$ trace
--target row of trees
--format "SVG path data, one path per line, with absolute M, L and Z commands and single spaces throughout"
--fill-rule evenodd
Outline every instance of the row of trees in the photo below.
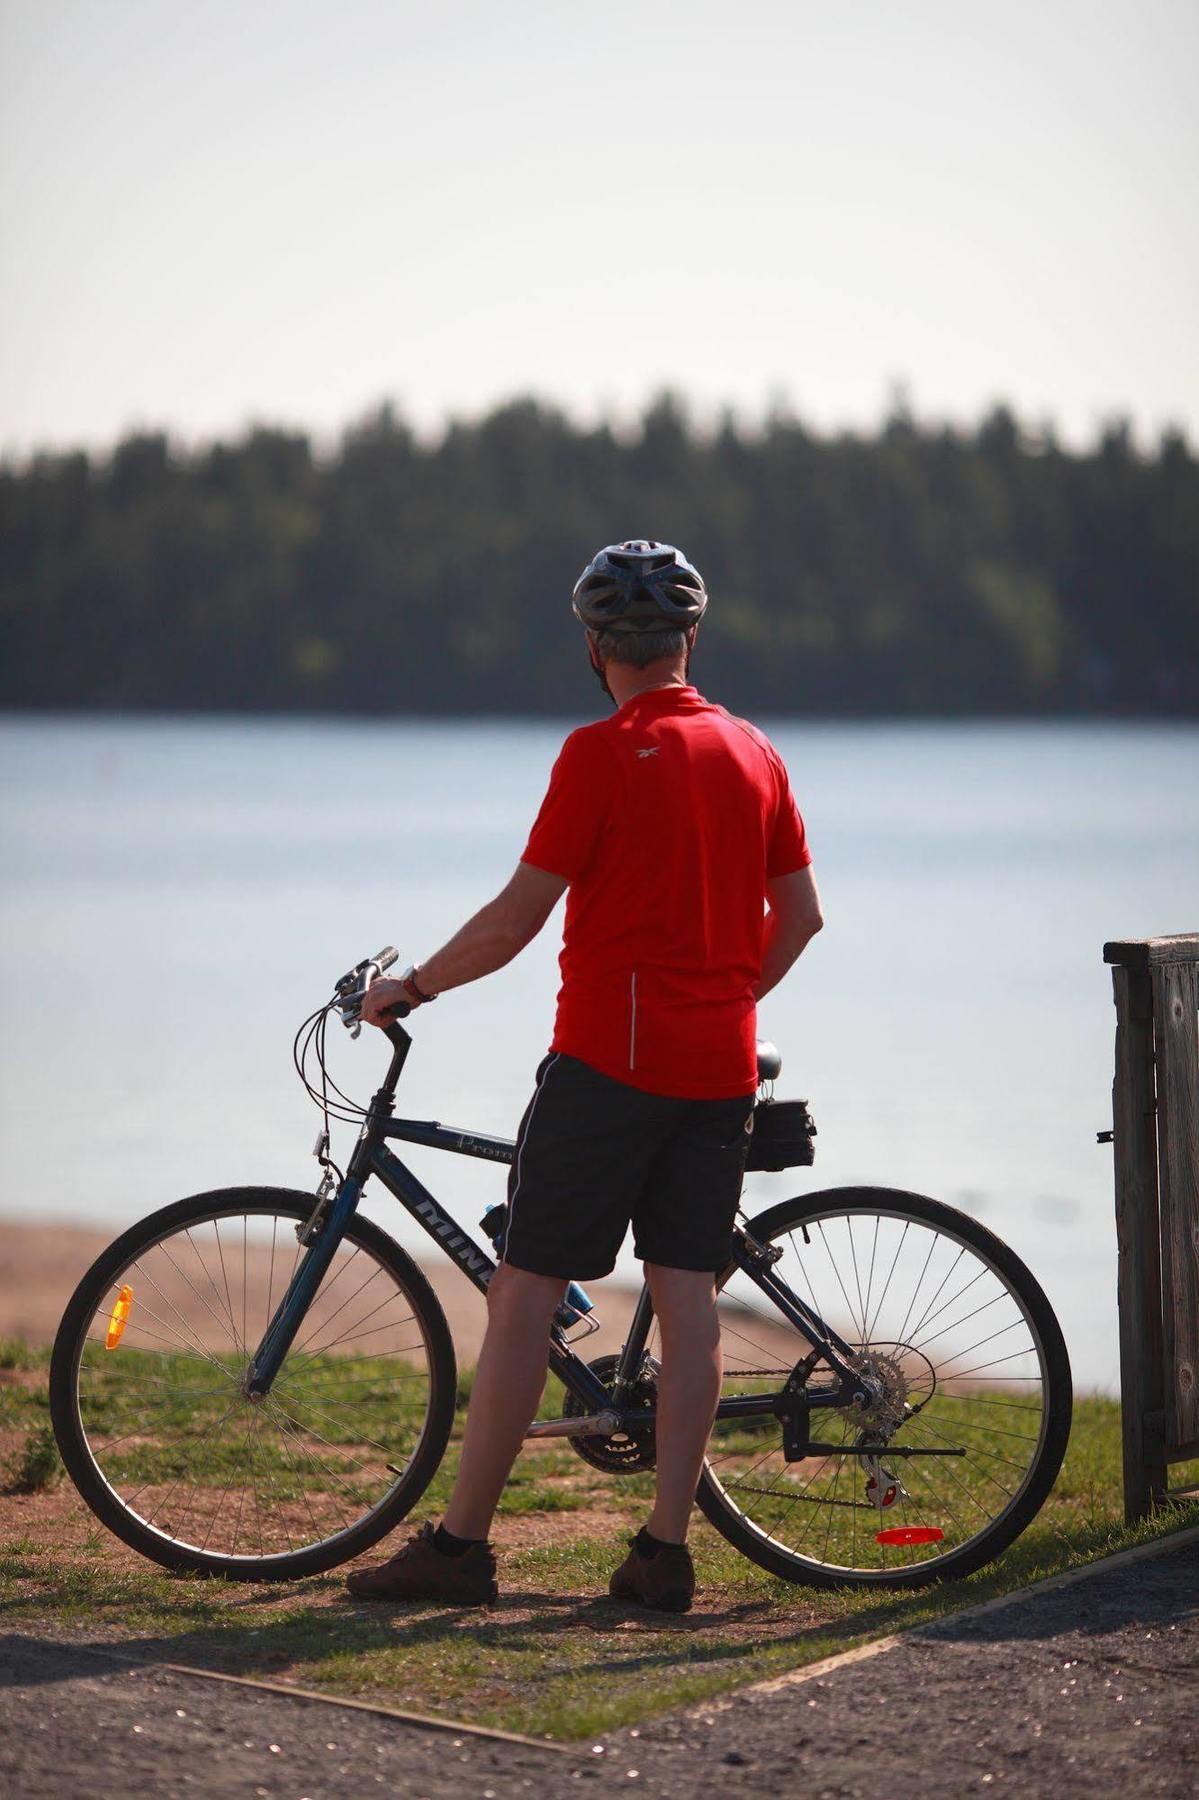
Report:
M 712 596 L 701 675 L 710 692 L 741 710 L 812 715 L 1073 713 L 1195 715 L 1199 710 L 1199 464 L 1183 436 L 1170 433 L 1147 455 L 1117 426 L 1082 454 L 1028 433 L 1002 408 L 969 432 L 922 426 L 899 410 L 873 435 L 819 436 L 781 415 L 756 429 L 699 430 L 669 395 L 653 404 L 632 434 L 581 426 L 535 401 L 516 401 L 425 443 L 388 407 L 348 430 L 332 454 L 318 456 L 306 435 L 258 428 L 235 442 L 188 450 L 155 433 L 130 436 L 106 456 L 42 455 L 0 468 L 0 705 L 66 708 L 564 712 L 577 707 L 579 647 L 567 604 L 571 582 L 593 548 L 611 539 L 644 534 L 680 543 L 706 575 Z

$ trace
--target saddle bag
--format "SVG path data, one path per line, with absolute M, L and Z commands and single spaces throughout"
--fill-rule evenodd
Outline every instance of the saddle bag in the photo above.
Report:
M 766 1099 L 757 1102 L 753 1110 L 750 1143 L 746 1165 L 746 1171 L 779 1171 L 791 1167 L 811 1165 L 814 1161 L 815 1125 L 805 1100 L 781 1101 Z

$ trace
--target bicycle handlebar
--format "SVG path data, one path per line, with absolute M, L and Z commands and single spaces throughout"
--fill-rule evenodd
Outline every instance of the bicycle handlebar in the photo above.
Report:
M 356 1035 L 362 1000 L 373 979 L 398 961 L 398 952 L 393 946 L 386 946 L 373 956 L 362 961 L 340 978 L 335 985 L 335 1002 L 344 1022 Z M 387 1009 L 394 1019 L 406 1017 L 412 1008 L 402 1005 Z

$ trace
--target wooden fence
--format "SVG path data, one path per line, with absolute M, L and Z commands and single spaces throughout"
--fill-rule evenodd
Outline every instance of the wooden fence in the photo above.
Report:
M 1199 966 L 1199 934 L 1105 943 L 1103 960 L 1112 965 L 1117 1018 L 1113 1104 L 1125 1510 L 1127 1520 L 1137 1519 L 1168 1500 L 1167 1466 L 1199 1456 Z

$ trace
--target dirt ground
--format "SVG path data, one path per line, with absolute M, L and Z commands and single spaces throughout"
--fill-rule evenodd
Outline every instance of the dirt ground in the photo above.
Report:
M 0 1486 L 0 1542 L 26 1542 L 38 1552 L 66 1559 L 72 1551 L 93 1556 L 98 1543 L 106 1570 L 143 1572 L 152 1567 L 143 1556 L 103 1529 L 66 1478 L 52 1487 L 26 1492 Z M 555 1484 L 565 1491 L 586 1493 L 586 1503 L 561 1512 L 499 1512 L 493 1523 L 491 1538 L 498 1547 L 525 1551 L 565 1540 L 615 1537 L 628 1528 L 628 1503 L 622 1508 L 615 1498 L 610 1506 L 590 1495 L 604 1493 L 602 1476 L 595 1477 L 580 1463 L 577 1477 L 555 1475 Z M 0 1469 L 22 1441 L 24 1432 L 0 1432 Z M 522 1453 L 527 1464 L 553 1456 L 559 1445 L 530 1443 Z M 389 1539 L 382 1548 L 371 1549 L 360 1560 L 365 1567 L 388 1553 Z M 293 1599 L 298 1584 L 280 1584 L 281 1605 Z M 323 1597 L 319 1587 L 309 1584 L 303 1590 L 319 1606 Z M 31 1377 L 0 1370 L 0 1383 Z M 339 1569 L 329 1601 L 338 1600 L 342 1573 Z M 412 1518 L 419 1520 L 429 1510 L 418 1508 Z M 405 1521 L 397 1543 L 411 1527 Z M 36 1592 L 36 1582 L 30 1580 L 29 1592 Z
M 946 1620 L 905 1637 L 887 1651 L 798 1681 L 786 1680 L 564 1750 L 422 1728 L 379 1714 L 147 1666 L 131 1667 L 82 1646 L 14 1635 L 0 1636 L 0 1786 L 24 1800 L 134 1789 L 159 1795 L 354 1797 L 383 1791 L 440 1800 L 469 1795 L 495 1800 L 521 1795 L 642 1790 L 669 1797 L 803 1794 L 877 1800 L 878 1792 L 943 1797 L 1000 1792 L 1068 1800 L 1105 1792 L 1183 1800 L 1199 1784 L 1199 1710 L 1195 1705 L 1199 1644 L 1199 1543 L 1190 1543 L 1092 1572 L 1076 1582 Z

